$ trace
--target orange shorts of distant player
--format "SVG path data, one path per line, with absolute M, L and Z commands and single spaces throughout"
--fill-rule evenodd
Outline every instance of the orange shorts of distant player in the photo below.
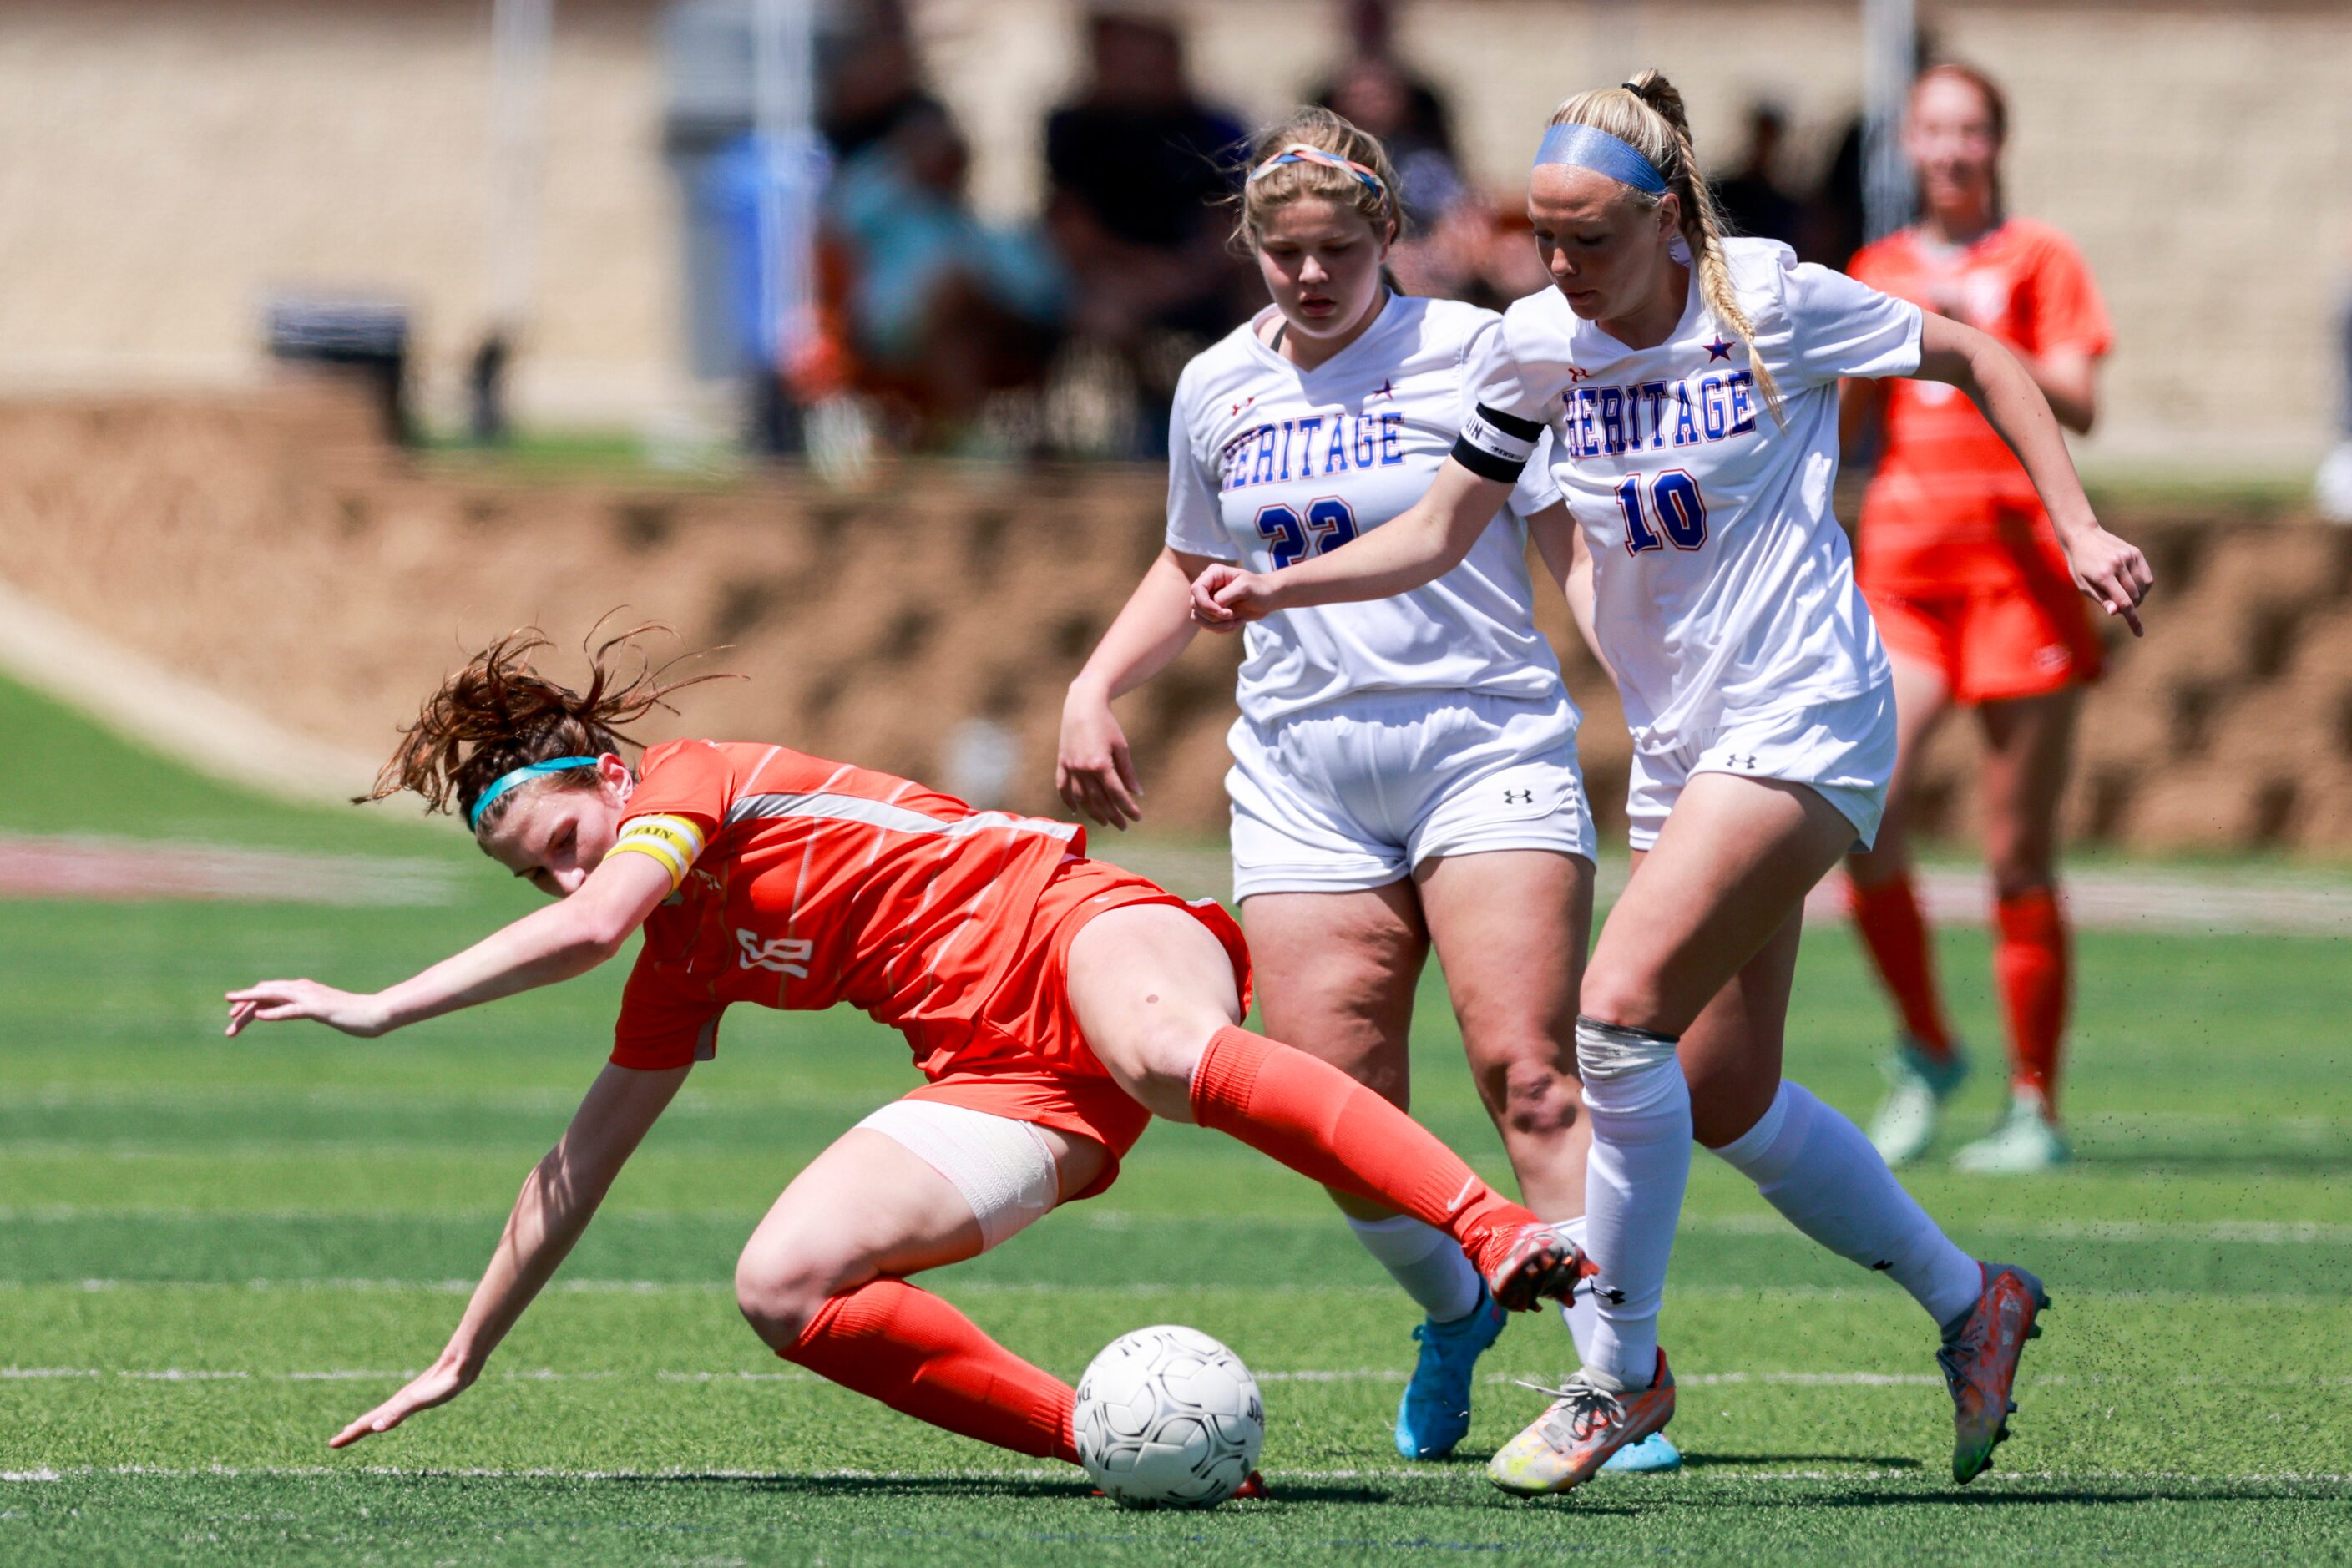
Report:
M 2002 581 L 1975 584 L 1942 592 L 1896 594 L 1864 584 L 1865 595 L 1885 646 L 1897 658 L 1931 668 L 1943 677 L 1954 702 L 1967 705 L 2042 695 L 2098 679 L 2103 667 L 2102 646 L 2086 603 L 2070 580 L 2047 571 L 2021 568 Z
M 967 1043 L 956 1050 L 942 1072 L 905 1098 L 952 1104 L 1088 1138 L 1108 1149 L 1112 1157 L 1098 1178 L 1076 1197 L 1094 1197 L 1116 1180 L 1120 1160 L 1140 1137 L 1151 1114 L 1112 1080 L 1088 1047 L 1068 1000 L 1066 981 L 1068 949 L 1079 931 L 1097 915 L 1129 905 L 1164 903 L 1184 909 L 1209 929 L 1229 954 L 1243 1011 L 1251 1002 L 1251 964 L 1244 936 L 1232 917 L 1214 902 L 1184 900 L 1141 876 L 1091 859 L 1072 859 L 1046 884 L 1021 941 L 1021 954 L 984 1007 Z

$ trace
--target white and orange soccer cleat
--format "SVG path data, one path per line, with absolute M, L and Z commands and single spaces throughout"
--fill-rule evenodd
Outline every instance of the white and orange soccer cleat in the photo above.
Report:
M 2014 1266 L 1983 1264 L 1983 1289 L 1976 1307 L 1949 1329 L 1937 1357 L 1955 1405 L 1954 1480 L 1965 1485 L 1991 1467 L 1993 1447 L 2009 1436 L 2008 1418 L 2018 1407 L 2011 1396 L 2024 1345 L 2042 1333 L 2037 1318 L 2051 1303 L 2038 1278 Z
M 1487 1230 L 1465 1246 L 1465 1250 L 1496 1303 L 1510 1311 L 1534 1310 L 1543 1299 L 1567 1303 L 1579 1282 L 1597 1272 L 1597 1268 L 1576 1244 L 1546 1224 L 1523 1224 Z
M 1612 1392 L 1602 1387 L 1582 1370 L 1557 1389 L 1544 1389 L 1555 1397 L 1546 1413 L 1495 1454 L 1489 1465 L 1490 1479 L 1503 1490 L 1525 1497 L 1569 1491 L 1599 1473 L 1613 1454 L 1663 1429 L 1675 1413 L 1675 1386 L 1662 1349 L 1651 1386 L 1637 1391 Z

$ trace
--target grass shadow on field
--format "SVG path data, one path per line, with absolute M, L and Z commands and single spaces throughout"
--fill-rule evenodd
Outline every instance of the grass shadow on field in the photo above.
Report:
M 1734 1470 L 1762 1466 L 1832 1466 L 1888 1471 L 1922 1469 L 1922 1461 L 1909 1457 L 1872 1456 L 1808 1453 L 1712 1455 L 1685 1453 L 1682 1458 L 1685 1470 L 1721 1468 Z
M 2136 1484 L 2126 1487 L 2055 1487 L 1977 1490 L 1952 1485 L 1915 1489 L 1871 1489 L 1780 1498 L 1753 1496 L 1708 1501 L 1708 1506 L 1735 1506 L 1741 1509 L 1870 1509 L 1938 1504 L 1979 1509 L 1996 1508 L 2168 1503 L 2180 1504 L 2232 1504 L 2287 1501 L 2341 1501 L 2352 1506 L 2352 1489 L 2318 1488 L 2287 1481 L 2200 1481 L 2184 1477 L 2179 1483 Z

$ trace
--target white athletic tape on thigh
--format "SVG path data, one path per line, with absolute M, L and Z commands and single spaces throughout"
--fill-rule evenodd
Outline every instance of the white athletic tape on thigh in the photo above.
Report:
M 1621 1078 L 1675 1058 L 1677 1037 L 1579 1016 L 1576 1026 L 1577 1055 L 1582 1078 L 1590 1081 Z
M 899 1100 L 879 1109 L 856 1124 L 892 1138 L 938 1171 L 967 1201 L 979 1223 L 987 1247 L 998 1246 L 1053 1209 L 1057 1200 L 1058 1181 L 1054 1154 L 1038 1131 L 1028 1123 L 955 1105 L 919 1100 Z

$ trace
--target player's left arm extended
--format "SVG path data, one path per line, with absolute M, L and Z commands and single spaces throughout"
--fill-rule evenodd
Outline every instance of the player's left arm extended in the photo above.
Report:
M 310 1019 L 361 1037 L 375 1037 L 404 1025 L 584 973 L 615 955 L 630 935 L 673 889 L 669 869 L 646 855 L 625 853 L 604 860 L 568 898 L 518 920 L 463 951 L 387 989 L 371 994 L 346 993 L 307 979 L 265 981 L 226 994 L 231 1009 L 226 1033 L 234 1037 L 252 1023 Z
M 1193 581 L 1192 614 L 1196 623 L 1224 632 L 1280 609 L 1391 597 L 1430 583 L 1458 565 L 1512 493 L 1510 481 L 1486 479 L 1451 458 L 1444 461 L 1425 495 L 1400 515 L 1342 546 L 1272 573 L 1255 573 L 1224 563 L 1212 563 Z
M 2140 550 L 2103 529 L 2095 516 L 2072 462 L 2059 423 L 2035 379 L 2013 353 L 1987 333 L 1931 312 L 1923 319 L 1919 378 L 1952 384 L 1969 395 L 2023 465 L 2049 514 L 2078 587 L 2111 615 L 2121 615 L 2137 637 L 2142 629 L 2137 608 L 2153 585 L 2153 574 Z
M 644 1070 L 607 1064 L 590 1089 L 564 1134 L 525 1180 L 492 1258 L 447 1344 L 432 1365 L 382 1404 L 347 1425 L 329 1444 L 336 1448 L 392 1429 L 412 1414 L 452 1400 L 476 1381 L 491 1353 L 559 1267 L 592 1218 L 619 1172 L 681 1086 L 690 1068 Z

